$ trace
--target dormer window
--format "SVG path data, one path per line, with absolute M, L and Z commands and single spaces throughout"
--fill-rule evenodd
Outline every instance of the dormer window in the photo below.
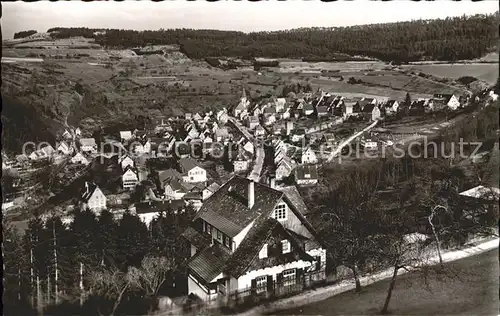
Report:
M 282 253 L 285 254 L 290 252 L 291 250 L 291 246 L 289 241 L 287 240 L 283 240 L 281 241 L 282 243 Z
M 272 217 L 279 221 L 282 221 L 287 219 L 287 213 L 286 204 L 284 203 L 279 203 L 275 208 Z

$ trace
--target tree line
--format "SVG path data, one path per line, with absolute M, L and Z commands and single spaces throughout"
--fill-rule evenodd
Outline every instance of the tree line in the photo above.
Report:
M 106 210 L 97 215 L 93 211 L 75 209 L 71 223 L 64 223 L 59 216 L 51 216 L 44 220 L 39 216 L 31 219 L 23 236 L 16 229 L 7 223 L 3 222 L 4 242 L 3 248 L 4 270 L 4 310 L 7 315 L 32 314 L 36 306 L 42 306 L 50 315 L 87 313 L 94 314 L 130 314 L 126 302 L 134 302 L 139 306 L 144 305 L 147 311 L 156 303 L 155 299 L 160 292 L 172 294 L 179 290 L 183 293 L 186 260 L 190 257 L 190 249 L 181 235 L 192 219 L 194 212 L 189 205 L 184 212 L 176 212 L 169 210 L 162 212 L 147 227 L 138 216 L 127 211 L 120 219 L 115 219 L 112 213 Z M 75 298 L 86 296 L 85 302 L 81 304 L 75 303 Z M 154 280 L 154 287 L 148 286 Z M 136 309 L 137 315 L 142 312 Z
M 29 30 L 27 31 L 21 31 L 14 34 L 13 38 L 15 39 L 24 38 L 37 33 L 37 31 L 35 30 Z
M 456 17 L 433 20 L 419 20 L 404 22 L 376 24 L 345 27 L 313 28 L 304 28 L 280 31 L 247 33 L 232 31 L 181 29 L 173 29 L 153 31 L 142 31 L 110 29 L 68 28 L 56 27 L 48 30 L 54 38 L 66 38 L 74 36 L 82 36 L 95 39 L 95 42 L 107 47 L 122 48 L 130 48 L 139 46 L 177 44 L 188 57 L 196 59 L 223 56 L 246 58 L 262 57 L 283 58 L 328 58 L 336 59 L 338 54 L 361 55 L 373 57 L 388 61 L 413 61 L 425 59 L 438 60 L 448 60 L 471 59 L 483 56 L 488 50 L 495 46 L 498 33 L 498 12 L 493 14 Z

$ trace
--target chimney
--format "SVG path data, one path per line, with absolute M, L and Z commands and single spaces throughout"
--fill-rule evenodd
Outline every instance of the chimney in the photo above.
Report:
M 251 209 L 254 205 L 255 200 L 254 191 L 254 181 L 252 180 L 251 179 L 248 185 L 248 208 Z
M 275 184 L 275 178 L 270 178 L 270 187 L 274 189 L 275 189 L 276 185 Z

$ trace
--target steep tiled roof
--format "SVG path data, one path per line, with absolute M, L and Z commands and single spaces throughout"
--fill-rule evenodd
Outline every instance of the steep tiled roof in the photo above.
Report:
M 206 247 L 210 245 L 211 241 L 210 235 L 206 234 L 202 234 L 192 227 L 188 227 L 183 233 L 182 236 L 185 238 L 198 249 L 202 250 Z
M 259 251 L 275 230 L 279 230 L 280 234 L 286 236 L 292 245 L 292 249 L 299 252 L 304 259 L 309 260 L 314 260 L 311 256 L 307 255 L 304 250 L 300 245 L 296 236 L 292 236 L 279 222 L 272 218 L 263 218 L 254 225 L 238 248 L 231 256 L 227 262 L 223 270 L 228 274 L 236 278 L 244 274 L 252 262 L 258 255 Z
M 216 192 L 221 186 L 216 182 L 214 182 L 208 186 L 207 188 L 211 193 Z
M 159 181 L 162 185 L 165 181 L 175 178 L 180 179 L 182 178 L 182 176 L 177 170 L 173 169 L 166 169 L 168 170 L 164 170 L 158 171 L 158 175 Z
M 394 100 L 389 100 L 385 105 L 385 107 L 391 107 L 398 101 Z
M 316 165 L 302 165 L 295 168 L 295 175 L 296 179 L 317 179 L 318 177 Z M 306 175 L 311 175 L 307 178 Z
M 94 182 L 86 182 L 85 185 L 87 185 L 83 188 L 81 198 L 84 202 L 86 202 L 91 198 L 95 191 L 98 187 Z M 88 189 L 87 187 L 88 185 Z
M 284 187 L 278 188 L 278 189 L 283 192 L 286 196 L 297 209 L 298 211 L 304 215 L 308 214 L 308 209 L 302 197 L 296 187 L 297 186 L 286 186 L 288 187 Z
M 96 142 L 94 138 L 81 138 L 80 140 L 80 144 L 83 146 L 96 146 Z
M 376 106 L 375 104 L 368 103 L 363 106 L 362 111 L 366 113 L 371 113 Z
M 223 247 L 216 243 L 211 247 L 207 248 L 199 252 L 191 258 L 188 264 L 189 268 L 195 275 L 203 280 L 208 283 L 210 282 L 222 272 L 225 263 L 230 256 L 228 252 Z
M 248 202 L 247 198 L 248 186 L 251 180 L 237 176 L 234 176 L 212 195 L 207 199 L 198 213 L 197 217 L 201 218 L 218 228 L 231 237 L 233 237 L 254 220 L 263 214 L 269 214 L 274 208 L 279 199 L 283 196 L 283 193 L 262 184 L 254 183 L 254 205 L 250 210 L 248 207 Z

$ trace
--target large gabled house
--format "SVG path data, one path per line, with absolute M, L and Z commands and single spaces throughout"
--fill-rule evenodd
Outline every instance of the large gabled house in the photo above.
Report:
M 379 108 L 376 104 L 371 103 L 367 103 L 363 108 L 363 116 L 371 121 L 375 121 L 380 119 L 381 115 L 381 112 Z
M 318 183 L 318 177 L 317 166 L 315 165 L 302 165 L 295 168 L 294 171 L 295 180 L 296 184 L 301 186 L 314 185 Z
M 431 101 L 431 106 L 433 111 L 443 110 L 443 109 L 447 108 L 451 110 L 456 110 L 460 105 L 459 98 L 453 94 L 434 94 L 433 98 Z
M 182 234 L 191 244 L 191 258 L 188 263 L 188 293 L 193 294 L 208 302 L 226 298 L 236 292 L 242 293 L 239 295 L 262 294 L 272 291 L 273 287 L 285 287 L 303 283 L 302 275 L 316 270 L 324 278 L 323 268 L 326 261 L 326 250 L 321 244 L 314 229 L 294 202 L 283 192 L 245 178 L 235 176 L 208 198 L 196 215 L 191 226 Z
M 190 157 L 186 158 L 179 159 L 179 165 L 183 174 L 182 175 L 185 182 L 195 183 L 200 182 L 207 182 L 207 177 L 206 170 L 202 168 L 196 160 Z
M 384 111 L 385 115 L 389 116 L 393 115 L 397 113 L 399 108 L 399 102 L 395 100 L 388 100 L 383 106 Z
M 123 189 L 128 190 L 133 190 L 139 182 L 139 174 L 137 169 L 132 165 L 127 165 L 123 170 L 122 177 L 122 181 Z
M 292 172 L 295 167 L 295 164 L 287 157 L 285 157 L 279 161 L 277 165 L 277 167 L 275 171 L 275 176 L 276 180 L 282 180 L 290 176 Z
M 72 153 L 72 147 L 65 141 L 61 141 L 58 146 L 57 148 L 57 152 L 61 153 L 65 155 L 68 155 Z
M 83 191 L 81 195 L 81 199 L 80 204 L 83 209 L 89 209 L 95 213 L 99 215 L 100 211 L 106 209 L 106 197 L 100 189 L 95 183 L 91 182 L 85 182 L 85 186 Z
M 79 140 L 80 144 L 80 148 L 82 152 L 87 152 L 96 153 L 97 151 L 97 144 L 95 139 L 93 138 L 82 138 Z

